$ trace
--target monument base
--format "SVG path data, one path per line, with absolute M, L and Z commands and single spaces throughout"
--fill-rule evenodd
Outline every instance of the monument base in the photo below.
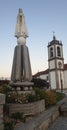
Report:
M 32 89 L 32 87 L 34 84 L 35 83 L 27 81 L 19 82 L 20 81 L 16 82 L 12 82 L 11 80 L 10 84 L 12 88 L 18 91 L 31 91 Z

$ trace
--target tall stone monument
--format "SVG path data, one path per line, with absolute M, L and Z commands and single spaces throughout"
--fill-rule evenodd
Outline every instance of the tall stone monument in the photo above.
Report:
M 15 88 L 19 87 L 24 89 L 27 88 L 28 88 L 33 84 L 30 82 L 32 78 L 32 74 L 31 69 L 30 60 L 28 48 L 26 45 L 26 39 L 28 36 L 28 34 L 26 26 L 25 19 L 22 9 L 19 9 L 18 15 L 17 17 L 16 28 L 15 33 L 15 37 L 17 37 L 17 44 L 15 48 L 14 53 L 13 63 L 11 77 L 11 85 L 17 87 Z

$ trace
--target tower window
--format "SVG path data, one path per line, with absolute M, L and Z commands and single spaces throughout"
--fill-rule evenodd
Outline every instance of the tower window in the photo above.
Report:
M 51 46 L 50 51 L 50 57 L 53 57 L 53 48 Z
M 61 56 L 60 47 L 57 47 L 57 55 L 60 56 Z

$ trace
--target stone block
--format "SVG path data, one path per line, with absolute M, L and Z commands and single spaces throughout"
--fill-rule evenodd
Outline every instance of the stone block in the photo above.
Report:
M 51 122 L 53 123 L 56 119 L 57 118 L 59 117 L 59 111 L 57 110 L 53 112 L 51 116 Z
M 47 130 L 51 123 L 51 119 L 50 118 L 46 120 L 39 126 L 39 130 Z
M 3 118 L 0 118 L 0 125 L 3 124 Z
M 5 95 L 0 93 L 0 104 L 5 104 Z
M 3 119 L 3 114 L 0 114 L 0 119 Z
M 3 114 L 3 105 L 0 105 L 0 114 Z
M 0 130 L 4 130 L 4 125 L 2 124 L 0 124 Z
M 60 109 L 61 115 L 66 116 L 67 116 L 67 103 L 63 103 L 65 104 L 61 105 Z

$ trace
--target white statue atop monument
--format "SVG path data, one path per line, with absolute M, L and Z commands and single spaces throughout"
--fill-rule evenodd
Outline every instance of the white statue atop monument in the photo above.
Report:
M 18 40 L 18 44 L 25 44 L 26 42 L 26 38 L 28 37 L 28 33 L 25 21 L 24 13 L 23 15 L 22 9 L 19 9 L 19 12 L 17 18 L 16 28 L 15 33 L 15 38 L 16 36 Z
M 25 18 L 23 14 L 22 9 L 19 9 L 19 13 L 18 13 L 16 26 L 15 37 L 17 37 L 17 39 L 18 45 L 16 45 L 14 53 L 13 63 L 11 76 L 11 80 L 14 84 L 18 82 L 21 84 L 23 84 L 24 81 L 25 82 L 27 81 L 29 84 L 32 78 L 32 75 L 30 61 L 29 53 L 28 48 L 25 43 L 26 43 L 26 39 L 28 36 L 28 34 L 25 22 Z M 25 84 L 24 82 L 24 86 Z

